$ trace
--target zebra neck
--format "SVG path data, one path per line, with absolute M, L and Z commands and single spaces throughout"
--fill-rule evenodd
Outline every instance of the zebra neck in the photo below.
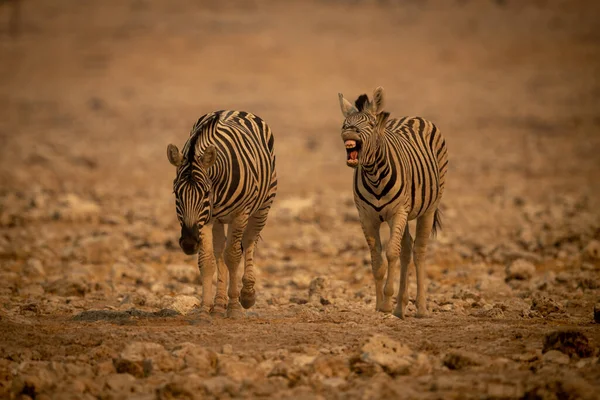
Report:
M 387 147 L 385 141 L 378 138 L 371 147 L 372 151 L 365 155 L 364 160 L 361 166 L 361 175 L 364 177 L 363 182 L 368 182 L 371 186 L 375 187 L 383 183 L 389 179 L 390 171 L 389 159 L 387 151 Z

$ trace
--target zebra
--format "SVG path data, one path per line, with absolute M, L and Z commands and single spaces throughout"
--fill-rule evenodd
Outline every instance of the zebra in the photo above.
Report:
M 404 117 L 397 119 L 389 119 L 390 114 L 384 111 L 384 92 L 382 86 L 374 90 L 372 101 L 364 94 L 359 96 L 353 105 L 339 93 L 340 108 L 345 118 L 340 135 L 345 145 L 348 166 L 354 168 L 353 186 L 354 198 L 361 224 L 371 255 L 372 270 L 376 288 L 376 310 L 386 313 L 392 312 L 392 297 L 395 293 L 395 283 L 398 279 L 398 262 L 401 264 L 397 303 L 392 314 L 404 320 L 406 307 L 408 303 L 407 282 L 407 273 L 412 254 L 415 263 L 417 284 L 417 317 L 428 317 L 425 288 L 425 262 L 426 248 L 429 237 L 441 228 L 441 212 L 438 208 L 444 191 L 448 163 L 447 150 L 444 137 L 434 124 L 420 117 Z M 381 224 L 386 221 L 390 230 L 390 237 L 386 249 L 386 261 L 382 256 L 382 246 L 379 233 Z M 417 219 L 414 245 L 409 230 L 408 221 Z M 387 278 L 384 285 L 387 260 Z
M 254 250 L 277 192 L 277 179 L 275 167 L 274 138 L 271 129 L 260 117 L 244 111 L 221 110 L 203 115 L 192 127 L 190 135 L 181 152 L 172 144 L 167 145 L 167 156 L 170 163 L 176 167 L 176 177 L 173 184 L 177 217 L 181 227 L 180 247 L 186 255 L 198 254 L 198 266 L 201 272 L 202 294 L 201 315 L 216 314 L 235 318 L 243 315 L 242 308 L 250 308 L 255 302 Z M 241 294 L 238 288 L 238 268 L 243 254 L 245 260 Z M 212 279 L 217 266 L 217 286 L 214 301 L 212 295 Z M 223 225 L 228 224 L 227 237 Z M 230 280 L 227 288 L 227 274 Z

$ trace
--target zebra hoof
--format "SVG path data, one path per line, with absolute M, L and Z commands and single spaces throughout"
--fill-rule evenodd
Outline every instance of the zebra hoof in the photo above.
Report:
M 187 319 L 190 324 L 193 325 L 202 325 L 211 324 L 212 320 L 211 316 L 208 312 L 203 310 L 198 310 L 200 311 L 194 312 L 189 314 Z
M 254 289 L 248 290 L 242 289 L 240 297 L 240 301 L 243 308 L 247 309 L 251 307 L 255 304 L 256 298 L 255 291 Z
M 243 317 L 244 317 L 244 312 L 238 303 L 232 307 L 231 303 L 228 307 L 227 312 L 227 318 L 234 319 L 239 319 Z
M 210 315 L 216 317 L 224 317 L 226 314 L 226 306 L 222 305 L 215 305 L 212 310 L 211 309 Z
M 384 301 L 377 311 L 379 311 L 383 313 L 392 313 L 392 307 L 391 300 L 389 301 Z
M 430 316 L 429 311 L 425 309 L 426 310 L 418 310 L 416 314 L 416 318 L 428 318 Z
M 403 309 L 395 309 L 393 313 L 393 315 L 400 319 L 404 320 L 405 319 L 405 315 Z

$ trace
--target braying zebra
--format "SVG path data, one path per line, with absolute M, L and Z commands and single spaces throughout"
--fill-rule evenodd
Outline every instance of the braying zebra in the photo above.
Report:
M 254 250 L 261 231 L 265 225 L 270 208 L 276 195 L 277 183 L 275 167 L 274 138 L 268 125 L 259 117 L 243 111 L 219 111 L 203 115 L 193 127 L 181 153 L 173 143 L 167 146 L 167 155 L 170 163 L 178 168 L 173 186 L 175 195 L 177 216 L 181 226 L 180 248 L 188 255 L 197 253 L 202 282 L 202 313 L 212 312 L 222 314 L 226 309 L 228 317 L 236 317 L 242 315 L 241 306 L 249 309 L 255 302 Z M 241 293 L 238 288 L 238 268 L 243 254 L 245 259 Z M 217 289 L 213 304 L 212 289 L 212 279 L 217 266 Z M 228 224 L 227 237 L 225 235 L 224 224 Z M 229 284 L 227 290 L 227 275 L 229 275 Z
M 412 254 L 415 262 L 417 285 L 417 317 L 428 316 L 425 288 L 425 256 L 428 239 L 441 225 L 439 206 L 443 194 L 448 164 L 446 143 L 443 136 L 434 124 L 420 117 L 405 117 L 397 119 L 389 119 L 389 113 L 384 111 L 384 90 L 380 86 L 374 92 L 372 101 L 364 93 L 352 104 L 339 94 L 341 110 L 345 118 L 341 135 L 346 147 L 348 166 L 354 168 L 354 197 L 364 234 L 371 252 L 372 270 L 376 286 L 376 310 L 388 313 L 392 311 L 392 297 L 395 293 L 395 283 L 400 275 L 398 295 L 394 315 L 403 319 L 408 301 L 407 284 L 407 273 Z M 382 248 L 379 231 L 384 220 L 390 227 L 390 237 L 386 250 L 386 261 L 382 256 Z M 408 221 L 417 219 L 416 235 L 414 245 L 408 227 Z M 387 278 L 384 284 L 387 260 Z

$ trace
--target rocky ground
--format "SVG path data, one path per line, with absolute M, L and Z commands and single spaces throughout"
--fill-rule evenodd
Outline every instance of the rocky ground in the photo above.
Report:
M 23 4 L 18 37 L 0 27 L 0 397 L 14 398 L 392 398 L 595 399 L 600 389 L 600 257 L 599 168 L 600 36 L 595 2 L 540 1 L 372 2 L 313 1 L 299 4 L 115 1 L 80 2 L 31 0 Z M 341 90 L 348 99 L 379 85 L 385 86 L 392 114 L 420 114 L 435 121 L 446 135 L 451 164 L 444 210 L 444 228 L 430 246 L 427 272 L 430 319 L 414 319 L 415 280 L 411 270 L 409 316 L 404 320 L 374 312 L 374 287 L 368 253 L 351 195 L 351 171 L 345 166 L 337 94 Z M 182 145 L 193 122 L 200 114 L 222 108 L 247 109 L 265 118 L 275 131 L 280 190 L 257 251 L 257 303 L 242 320 L 196 318 L 202 288 L 194 258 L 181 253 L 171 187 L 174 172 L 164 156 L 167 142 Z M 9 13 L 0 7 L 0 20 Z

